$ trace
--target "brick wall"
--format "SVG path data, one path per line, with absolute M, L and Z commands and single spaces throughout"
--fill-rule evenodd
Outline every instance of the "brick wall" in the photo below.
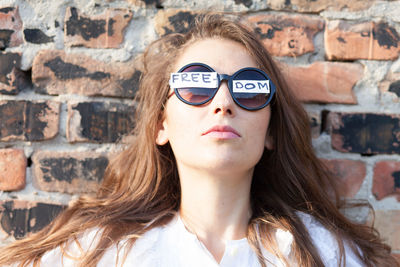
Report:
M 341 181 L 343 197 L 367 199 L 376 210 L 376 225 L 388 244 L 392 246 L 396 255 L 400 253 L 400 1 L 348 0 L 272 0 L 174 1 L 170 0 L 70 1 L 18 1 L 0 0 L 0 236 L 3 243 L 11 242 L 43 227 L 72 200 L 82 193 L 94 192 L 101 178 L 110 155 L 122 147 L 116 142 L 133 128 L 133 99 L 141 72 L 136 59 L 148 43 L 160 36 L 176 31 L 185 31 L 189 22 L 202 10 L 240 12 L 261 38 L 269 51 L 274 56 L 296 95 L 303 101 L 308 112 L 313 133 L 313 143 L 318 155 Z M 347 214 L 358 221 L 370 221 L 371 215 L 364 210 L 352 210 Z

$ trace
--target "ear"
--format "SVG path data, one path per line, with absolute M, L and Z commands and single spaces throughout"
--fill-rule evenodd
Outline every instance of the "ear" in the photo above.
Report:
M 165 120 L 165 119 L 161 121 L 160 121 L 159 125 L 158 130 L 156 141 L 157 144 L 160 145 L 164 145 L 169 141 L 168 136 L 168 129 L 167 124 Z
M 273 150 L 274 148 L 274 144 L 272 136 L 267 132 L 267 134 L 265 140 L 265 147 L 269 150 Z

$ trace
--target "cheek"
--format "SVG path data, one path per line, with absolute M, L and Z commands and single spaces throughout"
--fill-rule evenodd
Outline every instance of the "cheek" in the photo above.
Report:
M 255 127 L 254 132 L 257 132 L 257 142 L 261 147 L 263 150 L 266 145 L 267 147 L 272 145 L 272 140 L 270 136 L 269 135 L 269 128 L 271 113 L 269 109 L 264 112 L 263 112 L 262 116 L 259 116 L 254 124 L 256 128 Z
M 167 115 L 166 122 L 168 126 L 168 134 L 171 145 L 180 145 L 189 142 L 190 136 L 194 136 L 196 118 L 187 110 L 183 110 L 176 105 L 169 109 Z
M 256 121 L 255 124 L 257 127 L 258 132 L 264 137 L 266 136 L 268 132 L 271 115 L 271 112 L 269 107 L 268 107 L 264 110 L 262 110 L 263 112 L 259 114 L 257 114 L 257 118 L 254 120 Z

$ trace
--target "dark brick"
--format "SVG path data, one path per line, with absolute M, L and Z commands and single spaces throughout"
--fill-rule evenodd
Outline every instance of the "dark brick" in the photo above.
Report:
M 398 96 L 396 97 L 400 97 L 400 80 L 396 81 L 394 81 L 394 82 L 390 84 L 388 92 L 389 91 L 394 93 Z
M 98 71 L 91 73 L 85 68 L 78 65 L 73 64 L 65 62 L 59 57 L 50 60 L 44 63 L 44 66 L 48 67 L 54 74 L 57 78 L 61 80 L 65 80 L 81 78 L 88 78 L 92 80 L 101 80 L 110 77 L 110 73 L 100 72 Z
M 35 153 L 33 159 L 34 169 L 34 182 L 35 186 L 42 190 L 49 191 L 53 191 L 69 193 L 92 193 L 96 191 L 104 175 L 105 170 L 108 164 L 108 158 L 103 154 L 91 152 L 64 152 L 40 151 Z
M 25 29 L 24 32 L 25 40 L 28 42 L 36 44 L 40 44 L 52 42 L 54 41 L 54 36 L 50 37 L 45 34 L 39 29 Z
M 97 16 L 89 16 L 80 14 L 75 7 L 69 7 L 66 13 L 64 26 L 65 42 L 68 46 L 83 46 L 93 48 L 118 48 L 122 42 L 124 37 L 123 32 L 130 21 L 132 17 L 132 12 L 126 9 L 107 9 L 105 13 Z
M 139 87 L 139 81 L 142 74 L 142 72 L 140 70 L 136 69 L 129 78 L 125 79 L 120 79 L 117 81 L 118 87 L 122 89 L 122 97 L 133 97 L 136 93 Z
M 102 143 L 105 142 L 115 142 L 123 135 L 128 134 L 133 129 L 134 123 L 133 119 L 134 115 L 134 110 L 132 106 L 118 103 L 111 103 L 107 104 L 102 102 L 86 102 L 72 105 L 69 105 L 68 110 L 68 120 L 69 120 L 67 132 L 67 137 L 70 142 L 83 141 L 89 141 Z
M 146 6 L 146 7 L 153 6 L 157 8 L 162 8 L 162 3 L 163 5 L 164 0 L 142 0 L 142 2 L 144 2 Z
M 400 37 L 396 30 L 392 27 L 389 26 L 387 22 L 381 22 L 373 25 L 372 34 L 374 40 L 377 40 L 379 46 L 384 47 L 387 49 L 389 49 L 392 47 L 398 48 L 398 45 L 400 41 Z
M 3 50 L 8 47 L 9 47 L 12 34 L 16 31 L 13 30 L 3 29 L 0 29 L 0 49 Z
M 59 109 L 59 103 L 51 102 L 50 101 L 44 102 L 16 101 L 0 101 L 0 141 L 22 140 L 31 141 L 39 141 L 53 138 L 58 133 Z
M 2 8 L 0 9 L 0 13 L 5 13 L 6 14 L 10 12 L 15 10 L 15 8 L 13 7 L 5 7 L 7 8 Z
M 159 35 L 163 36 L 172 33 L 184 33 L 188 32 L 192 25 L 198 13 L 188 11 L 178 10 L 160 10 L 157 14 L 155 19 L 156 25 L 156 30 Z
M 235 4 L 239 5 L 242 4 L 248 8 L 250 8 L 252 6 L 253 2 L 252 0 L 235 0 L 235 2 L 234 0 Z
M 313 138 L 317 138 L 320 134 L 321 130 L 321 114 L 318 112 L 308 112 L 310 123 L 311 130 L 312 136 Z
M 20 82 L 17 78 L 21 76 L 20 73 L 22 72 L 20 69 L 21 55 L 17 53 L 4 53 L 0 52 L 0 94 L 9 94 L 14 95 L 19 93 L 22 83 L 22 79 Z
M 65 34 L 73 36 L 78 35 L 82 37 L 83 39 L 87 41 L 93 38 L 97 38 L 106 31 L 106 22 L 104 19 L 98 20 L 92 20 L 89 18 L 78 15 L 77 9 L 73 7 L 69 8 L 71 14 L 65 23 Z
M 31 202 L 15 200 L 2 200 L 0 203 L 0 222 L 2 230 L 16 239 L 22 239 L 30 233 L 37 232 L 47 225 L 66 207 L 64 206 L 55 204 Z
M 371 113 L 331 113 L 329 116 L 329 120 L 332 127 L 332 144 L 333 148 L 343 152 L 348 152 L 366 154 L 389 154 L 400 153 L 400 115 L 375 114 Z

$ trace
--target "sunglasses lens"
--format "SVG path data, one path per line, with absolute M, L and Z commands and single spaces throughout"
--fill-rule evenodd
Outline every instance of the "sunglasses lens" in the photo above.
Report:
M 217 88 L 192 87 L 186 87 L 188 88 L 177 88 L 177 91 L 180 97 L 184 99 L 186 101 L 193 104 L 197 104 L 205 102 L 211 98 L 217 89 Z M 211 70 L 204 66 L 196 65 L 192 65 L 183 70 L 182 72 L 212 72 Z
M 261 107 L 267 102 L 270 97 L 271 92 L 270 87 L 270 82 L 268 78 L 263 74 L 255 70 L 245 70 L 235 75 L 235 76 L 232 82 L 233 89 L 233 93 L 234 97 L 238 103 L 247 108 L 252 109 L 256 109 Z

